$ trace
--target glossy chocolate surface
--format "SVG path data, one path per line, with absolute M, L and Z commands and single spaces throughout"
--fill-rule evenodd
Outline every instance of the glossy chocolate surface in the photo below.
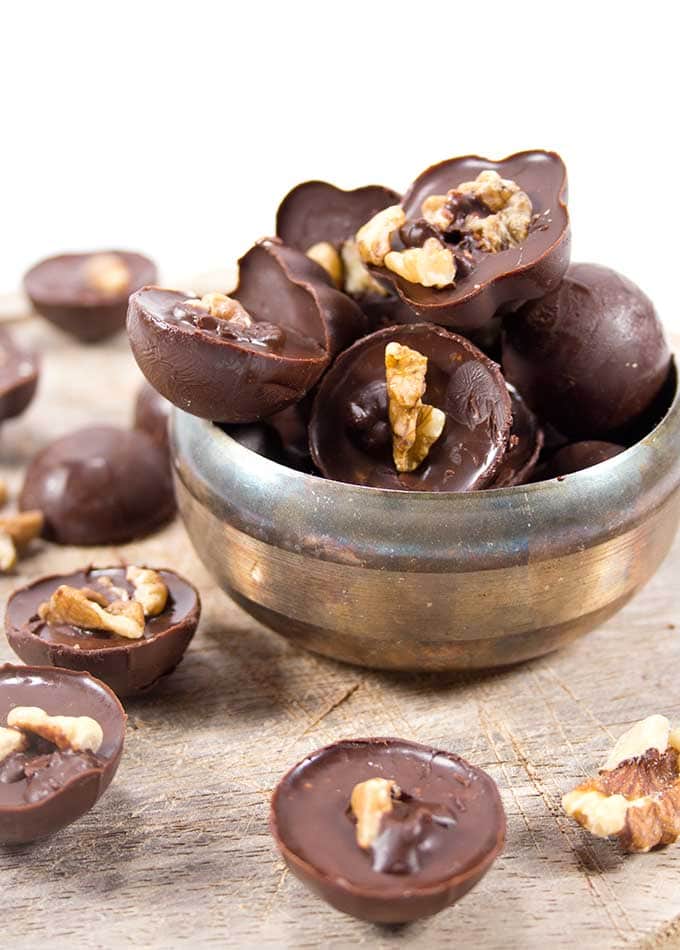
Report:
M 301 399 L 318 380 L 332 356 L 365 330 L 365 316 L 350 299 L 333 288 L 323 269 L 301 253 L 274 240 L 258 243 L 240 261 L 240 285 L 231 296 L 240 302 L 254 322 L 244 333 L 230 321 L 218 320 L 187 305 L 187 294 L 149 287 L 130 297 L 128 333 L 135 358 L 152 386 L 165 397 L 187 412 L 217 421 L 236 423 L 256 422 Z
M 37 388 L 39 375 L 39 359 L 17 344 L 9 332 L 0 328 L 0 422 L 18 416 L 28 407 L 34 396 Z
M 496 785 L 488 775 L 454 754 L 398 739 L 343 740 L 311 754 L 291 770 L 278 785 L 272 801 L 272 831 L 292 871 L 335 908 L 364 919 L 386 922 L 402 922 L 433 914 L 455 902 L 479 880 L 502 849 L 505 836 L 505 816 Z M 355 821 L 349 803 L 354 786 L 376 776 L 395 781 L 401 791 L 400 799 L 382 820 L 378 836 L 369 850 L 358 846 Z
M 482 328 L 499 310 L 513 310 L 528 300 L 543 296 L 558 284 L 569 263 L 570 249 L 569 219 L 566 204 L 566 170 L 559 156 L 552 152 L 528 151 L 513 155 L 501 161 L 492 161 L 476 156 L 468 156 L 447 160 L 429 168 L 416 179 L 404 196 L 402 202 L 409 224 L 420 220 L 423 201 L 430 196 L 445 194 L 463 182 L 474 180 L 481 171 L 496 170 L 502 177 L 515 181 L 532 201 L 533 219 L 527 238 L 518 246 L 495 253 L 473 252 L 474 265 L 467 274 L 459 261 L 459 275 L 454 286 L 440 289 L 425 287 L 405 280 L 386 268 L 370 268 L 376 275 L 392 283 L 405 303 L 415 311 L 417 321 L 429 320 L 465 332 Z
M 45 517 L 44 537 L 62 544 L 91 545 L 120 543 L 145 536 L 170 520 L 175 512 L 174 492 L 166 455 L 145 433 L 108 426 L 92 426 L 68 434 L 52 443 L 36 455 L 27 469 L 19 501 L 20 510 L 40 509 Z
M 562 448 L 553 455 L 546 467 L 545 477 L 562 477 L 591 467 L 616 456 L 625 451 L 625 447 L 617 444 L 603 441 L 592 440 L 573 443 Z
M 498 488 L 523 484 L 529 481 L 538 460 L 544 441 L 543 431 L 538 421 L 514 387 L 507 384 L 512 406 L 512 422 L 507 450 L 502 460 L 492 483 L 489 487 Z
M 157 392 L 145 379 L 140 387 L 135 401 L 133 423 L 134 428 L 146 433 L 156 445 L 167 451 L 169 447 L 168 424 L 172 404 Z
M 24 288 L 36 311 L 66 332 L 85 342 L 95 342 L 106 338 L 121 330 L 125 323 L 129 295 L 143 286 L 157 281 L 157 271 L 154 262 L 139 253 L 111 251 L 60 255 L 43 260 L 30 269 L 24 277 Z M 114 294 L 105 293 L 90 284 L 87 279 L 87 263 L 98 254 L 114 255 L 123 261 L 130 273 L 128 286 Z
M 125 567 L 91 568 L 66 575 L 55 575 L 41 578 L 13 592 L 8 602 L 5 620 L 6 634 L 11 647 L 24 662 L 87 671 L 109 685 L 121 697 L 147 690 L 177 666 L 194 634 L 200 617 L 200 599 L 195 587 L 172 571 L 158 570 L 168 590 L 168 602 L 161 614 L 147 618 L 143 637 L 136 641 L 103 631 L 87 630 L 67 624 L 52 624 L 39 619 L 38 610 L 61 584 L 82 589 L 87 586 L 105 595 L 110 602 L 117 597 L 98 582 L 103 577 L 109 578 L 115 587 L 125 590 L 132 599 L 135 587 L 125 578 Z
M 288 245 L 304 252 L 317 243 L 329 242 L 339 249 L 343 242 L 353 237 L 361 226 L 379 211 L 400 201 L 400 194 L 383 186 L 371 185 L 345 191 L 325 181 L 307 181 L 296 186 L 285 196 L 278 209 L 276 223 L 276 234 Z
M 44 709 L 49 715 L 88 716 L 96 720 L 103 730 L 103 742 L 96 754 L 60 751 L 44 740 L 32 737 L 28 752 L 11 755 L 0 763 L 0 843 L 24 843 L 49 835 L 80 817 L 93 806 L 112 780 L 118 766 L 124 742 L 126 716 L 122 707 L 109 688 L 87 674 L 35 666 L 0 665 L 0 725 L 5 725 L 9 711 L 16 706 L 32 706 Z
M 315 463 L 325 476 L 336 480 L 382 488 L 433 491 L 467 491 L 489 485 L 504 454 L 511 422 L 510 398 L 498 366 L 463 338 L 439 327 L 422 324 L 384 329 L 361 340 L 338 358 L 318 389 L 309 430 L 311 451 Z M 447 417 L 443 433 L 431 448 L 426 460 L 414 472 L 398 473 L 392 458 L 392 436 L 388 416 L 384 358 L 386 344 L 396 340 L 428 357 L 427 386 L 423 402 L 443 410 Z
M 528 305 L 506 319 L 503 347 L 503 367 L 508 380 L 516 386 L 531 407 L 571 439 L 609 439 L 632 425 L 652 405 L 668 378 L 671 356 L 659 319 L 649 298 L 632 282 L 606 267 L 585 263 L 572 265 L 558 289 L 543 299 Z

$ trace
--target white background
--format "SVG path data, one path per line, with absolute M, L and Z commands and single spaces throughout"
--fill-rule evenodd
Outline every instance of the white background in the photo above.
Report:
M 349 187 L 376 181 L 402 190 L 427 164 L 470 151 L 496 158 L 527 147 L 558 149 L 569 168 L 574 257 L 609 264 L 636 280 L 655 300 L 665 320 L 680 329 L 678 226 L 680 195 L 677 142 L 679 49 L 673 2 L 416 2 L 212 2 L 170 3 L 24 2 L 3 5 L 0 63 L 1 128 L 0 157 L 1 216 L 0 293 L 12 291 L 35 259 L 63 250 L 114 247 L 136 248 L 156 257 L 170 283 L 235 259 L 258 237 L 272 231 L 277 201 L 297 182 L 315 176 Z

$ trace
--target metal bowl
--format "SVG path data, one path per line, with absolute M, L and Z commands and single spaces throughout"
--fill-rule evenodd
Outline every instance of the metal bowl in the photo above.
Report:
M 680 398 L 676 383 L 672 402 L 662 421 L 650 434 L 619 456 L 575 475 L 519 487 L 461 494 L 400 492 L 354 486 L 302 474 L 254 454 L 208 422 L 174 410 L 171 438 L 179 507 L 191 539 L 203 562 L 234 600 L 258 620 L 299 645 L 336 659 L 378 668 L 413 670 L 458 670 L 511 664 L 552 651 L 590 630 L 616 612 L 651 577 L 669 550 L 680 516 Z

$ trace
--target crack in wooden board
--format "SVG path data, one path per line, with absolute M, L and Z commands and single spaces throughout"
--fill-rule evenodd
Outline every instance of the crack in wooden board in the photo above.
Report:
M 680 915 L 680 846 L 648 855 L 624 857 L 612 843 L 591 838 L 560 813 L 560 796 L 600 763 L 614 737 L 631 721 L 655 711 L 680 721 L 676 671 L 680 660 L 680 589 L 677 583 L 680 543 L 645 590 L 601 629 L 558 654 L 515 669 L 486 674 L 383 674 L 355 669 L 299 651 L 255 623 L 218 591 L 176 523 L 150 539 L 116 549 L 72 549 L 40 544 L 20 563 L 16 577 L 0 579 L 3 603 L 14 586 L 46 571 L 67 571 L 89 561 L 104 563 L 120 556 L 176 567 L 198 584 L 205 604 L 200 631 L 180 668 L 151 695 L 126 703 L 130 717 L 125 755 L 115 783 L 92 812 L 58 836 L 25 848 L 0 848 L 0 871 L 9 903 L 3 924 L 3 946 L 24 950 L 46 942 L 55 950 L 86 943 L 91 947 L 316 947 L 447 948 L 454 944 L 488 950 L 515 948 L 677 947 L 678 926 L 669 924 Z M 509 833 L 505 852 L 481 884 L 452 910 L 405 928 L 378 928 L 339 915 L 312 896 L 285 870 L 268 834 L 268 800 L 276 781 L 294 762 L 318 746 L 343 736 L 395 733 L 456 751 L 489 771 L 499 783 L 508 815 Z M 22 418 L 3 426 L 0 454 L 2 473 L 16 490 L 26 461 L 44 444 L 61 433 L 94 420 L 128 425 L 139 377 L 122 338 L 106 346 L 80 347 L 35 319 L 12 328 L 14 333 L 39 344 L 46 358 L 39 398 Z M 2 639 L 0 660 L 14 658 Z

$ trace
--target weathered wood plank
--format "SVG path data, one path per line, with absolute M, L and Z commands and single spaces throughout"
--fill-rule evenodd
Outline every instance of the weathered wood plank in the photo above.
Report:
M 4 947 L 29 948 L 48 941 L 50 947 L 166 947 L 184 943 L 244 947 L 388 946 L 510 948 L 647 946 L 680 912 L 680 847 L 644 856 L 624 857 L 610 843 L 590 839 L 560 813 L 560 796 L 600 761 L 612 738 L 637 718 L 658 711 L 680 721 L 677 671 L 680 666 L 680 543 L 645 591 L 597 632 L 563 652 L 513 670 L 485 675 L 386 675 L 358 670 L 297 651 L 253 622 L 215 588 L 177 523 L 149 540 L 117 550 L 63 549 L 45 544 L 21 562 L 17 576 L 0 580 L 2 602 L 15 584 L 47 570 L 68 570 L 90 560 L 104 564 L 119 556 L 173 566 L 198 583 L 206 606 L 200 630 L 181 668 L 151 696 L 128 703 L 129 723 L 126 753 L 114 785 L 93 812 L 55 838 L 26 848 L 0 849 L 3 889 L 8 905 L 2 929 Z M 376 928 L 341 916 L 312 897 L 284 870 L 267 832 L 268 797 L 281 772 L 307 751 L 344 735 L 394 734 L 453 749 L 490 771 L 500 784 L 510 823 L 507 851 L 481 885 L 453 910 L 405 929 Z M 16 487 L 23 465 L 39 447 L 58 434 L 95 419 L 127 424 L 138 377 L 122 339 L 109 346 L 81 348 L 35 320 L 16 328 L 45 351 L 45 371 L 39 399 L 23 418 L 3 428 L 0 450 L 2 472 Z M 13 658 L 2 638 L 0 660 Z M 658 945 L 673 946 L 672 928 Z

